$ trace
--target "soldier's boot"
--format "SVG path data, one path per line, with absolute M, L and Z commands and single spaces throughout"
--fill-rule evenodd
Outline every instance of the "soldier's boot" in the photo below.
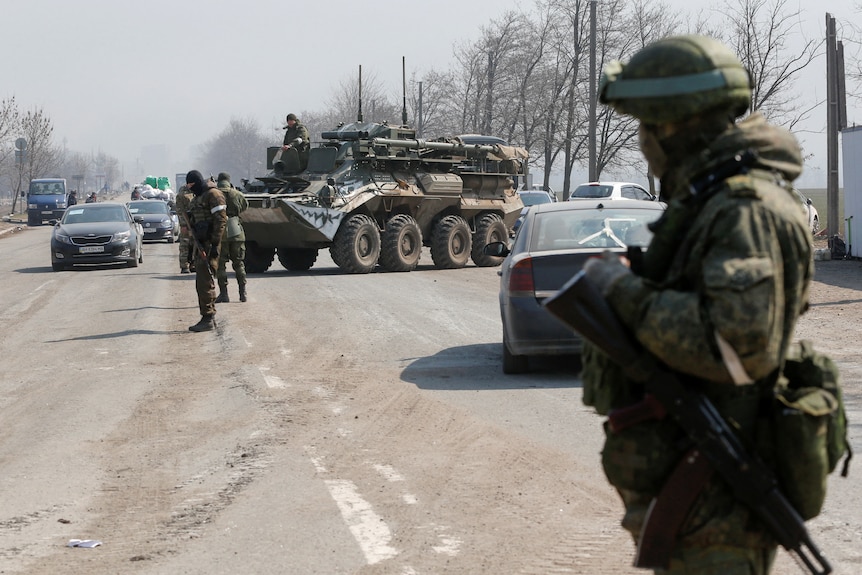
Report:
M 195 332 L 199 332 L 210 331 L 216 328 L 217 326 L 214 315 L 206 315 L 201 317 L 200 321 L 196 324 L 189 327 L 189 331 Z
M 215 300 L 215 303 L 228 303 L 230 300 L 227 291 L 227 286 L 219 286 L 219 294 Z
M 239 286 L 239 296 L 240 302 L 246 302 L 247 300 L 246 286 L 247 285 L 243 284 Z

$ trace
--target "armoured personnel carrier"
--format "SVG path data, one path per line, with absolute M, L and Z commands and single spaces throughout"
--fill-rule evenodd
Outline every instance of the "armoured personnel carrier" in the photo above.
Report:
M 243 185 L 250 206 L 241 216 L 246 236 L 246 270 L 254 274 L 268 270 L 276 257 L 287 270 L 306 270 L 314 266 L 319 250 L 328 248 L 334 262 L 347 273 L 369 273 L 378 265 L 386 271 L 409 271 L 416 268 L 423 246 L 429 247 L 435 268 L 463 268 L 471 257 L 476 266 L 498 266 L 503 259 L 483 254 L 485 244 L 506 240 L 523 206 L 512 179 L 522 172 L 527 150 L 501 144 L 476 144 L 467 136 L 430 141 L 417 139 L 414 129 L 382 123 L 364 123 L 360 120 L 321 134 L 323 142 L 309 151 L 307 167 L 301 170 L 297 153 L 292 148 L 281 155 L 278 147 L 269 148 L 267 167 L 273 169 L 267 176 Z

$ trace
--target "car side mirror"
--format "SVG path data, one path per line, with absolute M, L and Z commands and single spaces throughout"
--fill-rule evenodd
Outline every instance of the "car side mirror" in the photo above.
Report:
M 812 205 L 813 202 L 812 201 L 810 198 L 806 198 L 806 202 L 808 205 Z
M 134 215 L 133 218 L 135 222 L 139 223 L 143 223 L 144 219 L 143 216 L 138 215 Z
M 504 257 L 509 255 L 510 251 L 509 247 L 503 242 L 491 242 L 484 246 L 483 251 L 484 255 L 492 256 L 497 257 Z

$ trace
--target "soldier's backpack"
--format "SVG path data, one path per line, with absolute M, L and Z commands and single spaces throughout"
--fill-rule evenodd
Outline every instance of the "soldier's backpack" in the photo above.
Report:
M 774 464 L 782 492 L 806 521 L 820 513 L 826 494 L 826 478 L 844 457 L 841 475 L 846 477 L 852 452 L 847 436 L 847 424 L 841 388 L 840 374 L 836 364 L 827 356 L 815 350 L 809 340 L 791 344 L 782 375 L 776 387 L 776 398 L 771 419 L 774 451 Z

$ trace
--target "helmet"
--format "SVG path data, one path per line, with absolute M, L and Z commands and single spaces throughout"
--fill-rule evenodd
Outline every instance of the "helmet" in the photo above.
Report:
M 290 113 L 286 116 L 286 121 L 291 121 L 291 120 L 295 121 L 297 120 L 297 116 L 295 114 L 291 113 Z
M 222 181 L 226 181 L 230 182 L 230 175 L 226 172 L 220 172 L 217 177 L 217 179 L 220 183 Z
M 751 85 L 749 74 L 735 55 L 727 46 L 709 37 L 697 35 L 667 37 L 648 45 L 636 53 L 626 65 L 616 61 L 608 63 L 603 71 L 599 91 L 600 101 L 613 107 L 616 111 L 633 116 L 646 123 L 675 123 L 709 111 L 726 110 L 737 116 L 743 115 L 750 105 Z

